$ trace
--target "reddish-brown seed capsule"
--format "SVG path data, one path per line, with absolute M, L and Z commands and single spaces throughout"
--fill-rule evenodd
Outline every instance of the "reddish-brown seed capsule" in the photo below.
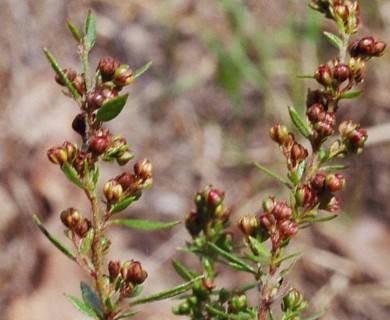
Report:
M 97 70 L 99 70 L 102 77 L 104 81 L 108 81 L 111 80 L 116 70 L 120 65 L 120 61 L 114 58 L 110 57 L 103 57 L 99 62 L 97 68 Z
M 333 76 L 332 71 L 329 67 L 329 66 L 323 64 L 319 66 L 319 67 L 316 71 L 314 75 L 314 76 L 317 81 L 317 82 L 326 87 L 330 86 L 332 84 Z
M 125 281 L 134 285 L 138 285 L 144 282 L 147 278 L 148 274 L 142 267 L 141 263 L 138 261 L 131 261 L 124 264 L 121 269 L 122 276 Z
M 290 218 L 292 214 L 292 210 L 290 206 L 285 202 L 280 202 L 276 203 L 272 213 L 276 219 L 276 220 L 280 221 L 285 220 Z
M 135 163 L 134 167 L 134 171 L 137 176 L 142 179 L 145 180 L 152 178 L 152 174 L 153 168 L 151 163 L 146 158 Z
M 333 71 L 334 77 L 334 78 L 340 82 L 343 82 L 349 78 L 350 74 L 350 73 L 349 69 L 347 65 L 343 63 L 340 63 L 335 66 Z
M 67 151 L 61 147 L 52 147 L 47 151 L 47 155 L 50 161 L 55 164 L 62 165 L 68 160 Z
M 110 261 L 108 265 L 109 277 L 111 282 L 113 282 L 118 276 L 120 274 L 121 266 L 119 261 Z
M 121 185 L 114 179 L 111 179 L 104 184 L 103 189 L 103 193 L 105 197 L 108 202 L 115 202 L 118 200 L 119 200 L 123 193 L 123 189 Z
M 77 209 L 73 208 L 69 208 L 61 212 L 60 218 L 62 222 L 65 226 L 71 230 L 74 230 L 79 224 L 81 220 L 81 215 L 79 211 Z
M 83 238 L 88 232 L 92 226 L 92 225 L 91 221 L 86 218 L 83 218 L 80 223 L 79 223 L 75 229 L 76 234 L 81 238 Z

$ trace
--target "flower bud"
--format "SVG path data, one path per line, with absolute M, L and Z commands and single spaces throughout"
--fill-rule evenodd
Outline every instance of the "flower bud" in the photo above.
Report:
M 66 151 L 67 157 L 67 161 L 71 163 L 76 159 L 78 152 L 78 150 L 77 145 L 68 141 L 66 141 L 62 144 L 62 148 Z
M 203 279 L 202 280 L 202 287 L 207 291 L 211 291 L 215 288 L 215 284 L 213 279 L 209 279 L 205 278 Z
M 134 184 L 135 180 L 135 176 L 134 175 L 127 172 L 124 172 L 116 177 L 115 179 L 122 187 L 124 191 L 126 191 L 131 188 Z
M 105 100 L 105 98 L 102 92 L 99 88 L 94 88 L 87 94 L 86 99 L 86 101 L 88 106 L 88 110 L 91 111 L 97 110 L 98 109 L 101 107 Z
M 340 82 L 341 83 L 348 79 L 350 75 L 350 73 L 349 69 L 347 65 L 343 63 L 340 63 L 336 65 L 333 70 L 334 78 Z
M 265 198 L 262 203 L 262 207 L 264 212 L 268 214 L 270 214 L 273 210 L 276 204 L 275 197 L 271 196 L 270 196 L 266 198 Z
M 289 220 L 285 220 L 280 224 L 279 229 L 280 235 L 284 238 L 290 238 L 295 235 L 298 231 L 298 225 L 295 221 Z
M 186 215 L 185 222 L 185 226 L 188 231 L 193 237 L 196 236 L 203 230 L 204 226 L 204 222 L 196 211 L 192 210 L 189 214 Z
M 292 148 L 291 151 L 291 159 L 295 162 L 299 162 L 303 160 L 308 156 L 308 152 L 307 149 L 300 144 L 299 143 L 295 143 Z
M 68 159 L 66 150 L 61 147 L 52 147 L 47 151 L 47 155 L 50 161 L 55 164 L 63 165 Z
M 84 94 L 86 89 L 85 84 L 84 76 L 81 74 L 77 74 L 77 75 L 73 81 L 72 82 L 72 83 L 80 95 L 82 95 Z
M 287 127 L 283 125 L 277 124 L 271 128 L 269 132 L 271 139 L 281 145 L 285 145 L 289 140 L 289 132 Z
M 308 118 L 311 123 L 315 123 L 324 117 L 325 112 L 323 106 L 317 102 L 309 107 L 306 113 L 306 114 Z
M 230 306 L 233 313 L 238 313 L 245 310 L 247 307 L 247 298 L 245 294 L 235 294 L 231 299 Z
M 82 136 L 84 136 L 86 132 L 86 117 L 84 113 L 80 113 L 82 114 L 77 114 L 72 123 L 72 126 L 73 130 Z
M 325 184 L 325 180 L 326 174 L 321 172 L 319 173 L 318 173 L 313 177 L 311 178 L 310 182 L 311 188 L 317 192 L 321 192 L 324 190 Z
M 360 54 L 360 55 L 369 56 L 372 54 L 375 41 L 373 37 L 371 36 L 367 36 L 369 37 L 365 37 L 359 40 L 358 45 L 358 50 Z
M 296 288 L 292 288 L 283 298 L 283 303 L 282 308 L 284 312 L 289 311 L 287 310 L 294 311 L 298 311 L 303 309 L 306 307 L 306 303 L 305 303 L 302 295 Z
M 81 238 L 82 238 L 87 234 L 89 230 L 92 226 L 92 225 L 91 221 L 86 218 L 83 218 L 80 222 L 75 229 L 76 234 Z
M 382 41 L 376 41 L 372 49 L 372 56 L 377 57 L 381 56 L 383 55 L 386 48 L 386 43 Z
M 333 78 L 332 71 L 327 65 L 322 64 L 319 67 L 316 71 L 314 75 L 314 76 L 317 81 L 317 82 L 326 87 L 330 86 L 332 83 Z
M 127 262 L 123 265 L 121 269 L 121 273 L 123 278 L 127 283 L 131 283 L 134 285 L 138 285 L 143 283 L 146 279 L 148 275 L 148 273 L 144 270 L 143 269 L 140 262 L 138 261 L 129 261 L 131 262 Z
M 237 224 L 238 227 L 242 232 L 245 236 L 255 236 L 257 232 L 258 225 L 258 221 L 257 217 L 253 215 L 247 214 L 240 218 Z
M 124 64 L 121 64 L 116 70 L 113 76 L 113 80 L 116 85 L 122 87 L 128 85 L 130 85 L 134 80 L 133 72 L 132 71 L 128 65 Z
M 280 202 L 276 203 L 272 213 L 276 219 L 276 220 L 280 221 L 285 220 L 290 218 L 292 214 L 292 210 L 290 206 L 285 202 Z
M 142 180 L 146 180 L 150 178 L 152 178 L 152 172 L 153 168 L 152 165 L 149 160 L 145 159 L 143 159 L 141 160 L 136 162 L 134 166 L 134 171 L 137 177 L 141 178 Z
M 62 71 L 66 77 L 71 82 L 73 82 L 77 75 L 76 71 L 73 70 L 69 68 L 64 68 L 66 69 L 62 69 Z M 55 77 L 55 81 L 62 86 L 65 86 L 65 84 L 60 78 L 57 74 Z
M 332 193 L 341 190 L 345 187 L 345 179 L 343 175 L 339 173 L 335 173 L 337 174 L 328 174 L 325 178 L 325 186 L 328 191 Z
M 336 196 L 332 195 L 325 204 L 321 204 L 320 207 L 320 209 L 323 209 L 330 212 L 334 212 L 339 210 L 340 208 L 340 198 Z
M 123 189 L 121 185 L 114 179 L 112 179 L 110 180 L 104 184 L 103 189 L 103 193 L 105 197 L 108 202 L 115 202 L 119 200 L 122 195 L 123 191 Z
M 115 281 L 120 273 L 121 267 L 120 262 L 118 261 L 110 261 L 108 265 L 109 277 L 111 282 Z
M 207 204 L 213 207 L 217 207 L 218 206 L 222 203 L 224 196 L 224 192 L 216 189 L 212 189 L 208 192 L 207 197 Z
M 98 129 L 95 134 L 95 135 L 91 140 L 89 146 L 90 151 L 91 151 L 96 155 L 101 155 L 107 151 L 110 145 L 111 141 L 111 136 L 110 132 L 106 129 Z
M 360 128 L 358 128 L 356 129 L 351 131 L 348 135 L 348 140 L 353 148 L 360 148 L 364 147 L 364 145 L 368 137 L 367 133 L 364 129 Z
M 349 20 L 348 19 L 350 14 L 348 6 L 345 4 L 339 4 L 334 7 L 334 11 L 335 15 L 337 15 L 343 21 Z
M 79 211 L 77 209 L 73 208 L 69 208 L 61 212 L 60 218 L 62 222 L 68 229 L 73 230 L 78 226 L 81 220 L 81 215 Z
M 306 185 L 303 185 L 298 187 L 295 193 L 295 197 L 296 203 L 298 206 L 304 206 L 309 205 L 312 199 L 312 193 L 310 188 Z
M 110 57 L 105 57 L 100 60 L 98 64 L 97 69 L 100 73 L 104 81 L 108 81 L 111 80 L 116 70 L 120 65 L 120 61 L 114 58 Z

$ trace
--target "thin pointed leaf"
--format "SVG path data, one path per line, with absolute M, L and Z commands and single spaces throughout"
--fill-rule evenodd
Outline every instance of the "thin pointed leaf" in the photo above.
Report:
M 112 206 L 110 212 L 113 213 L 117 213 L 124 210 L 132 203 L 133 203 L 136 198 L 137 197 L 131 196 L 126 198 L 125 198 L 119 201 Z
M 338 49 L 341 49 L 343 45 L 343 42 L 339 37 L 332 33 L 325 31 L 324 30 L 324 34 L 331 43 L 333 45 Z
M 47 48 L 44 48 L 44 52 L 48 60 L 56 74 L 58 76 L 62 83 L 64 83 L 73 97 L 74 99 L 78 100 L 80 99 L 80 95 L 77 90 L 63 72 L 61 68 L 54 57 L 51 52 L 49 52 Z
M 77 27 L 76 26 L 71 20 L 67 20 L 67 25 L 72 34 L 74 38 L 77 42 L 79 44 L 81 40 L 81 37 Z
M 180 221 L 167 222 L 153 221 L 144 220 L 132 219 L 118 219 L 116 220 L 111 220 L 110 219 L 109 224 L 116 224 L 135 229 L 146 230 L 158 230 L 172 227 L 180 223 Z
M 94 229 L 92 228 L 90 228 L 87 233 L 82 239 L 81 245 L 79 246 L 78 250 L 80 254 L 84 255 L 88 253 L 90 251 L 92 242 L 93 240 L 94 233 Z
M 256 254 L 256 255 L 260 255 L 264 257 L 269 258 L 271 255 L 268 249 L 259 241 L 255 238 L 251 236 L 248 237 L 248 238 L 251 244 L 251 247 L 257 251 Z
M 253 282 L 251 283 L 245 284 L 239 287 L 238 287 L 237 291 L 239 292 L 243 292 L 243 293 L 255 288 L 257 288 L 258 285 L 257 282 Z
M 218 319 L 235 320 L 247 320 L 252 319 L 252 316 L 248 314 L 242 312 L 236 315 L 234 314 L 228 314 L 224 311 L 217 309 L 208 304 L 206 304 L 206 309 L 213 315 L 218 317 Z
M 96 314 L 99 318 L 99 319 L 103 319 L 103 315 L 102 306 L 100 300 L 98 296 L 85 282 L 81 282 L 80 285 L 82 293 L 82 297 L 85 304 L 91 308 Z
M 297 75 L 297 78 L 302 79 L 313 79 L 315 78 L 314 75 L 311 75 L 304 74 L 300 75 Z
M 124 94 L 126 95 L 121 95 L 109 100 L 102 105 L 97 112 L 96 116 L 97 120 L 105 122 L 109 121 L 117 117 L 122 110 L 126 103 L 128 96 L 128 94 Z
M 140 76 L 144 73 L 151 67 L 152 63 L 151 61 L 149 62 L 140 68 L 136 70 L 133 74 L 134 78 L 135 79 Z
M 202 279 L 205 276 L 200 276 L 196 278 L 195 278 L 190 281 L 170 289 L 142 298 L 132 301 L 131 304 L 132 306 L 151 302 L 167 299 L 176 296 L 185 292 L 192 288 L 194 283 Z
M 176 260 L 174 259 L 171 260 L 172 264 L 177 273 L 185 280 L 188 281 L 194 278 L 189 270 L 182 264 Z
M 76 261 L 76 258 L 74 254 L 67 248 L 57 239 L 50 234 L 45 228 L 42 224 L 38 217 L 35 215 L 33 215 L 33 220 L 34 222 L 43 234 L 47 237 L 50 242 L 54 244 L 57 248 L 69 258 L 74 261 Z
M 81 181 L 78 176 L 77 172 L 69 163 L 65 162 L 61 167 L 61 169 L 64 174 L 69 180 L 82 189 L 84 189 L 83 183 Z
M 126 312 L 115 318 L 115 320 L 123 319 L 131 317 L 136 315 L 140 312 L 138 311 L 132 311 L 130 312 Z
M 85 46 L 87 51 L 91 50 L 95 43 L 96 36 L 96 32 L 95 17 L 91 10 L 89 10 L 87 16 L 84 27 Z
M 362 92 L 362 90 L 358 90 L 356 91 L 346 92 L 341 94 L 339 97 L 339 99 L 352 99 L 356 98 L 360 96 Z
M 323 171 L 329 172 L 333 172 L 347 169 L 350 166 L 348 165 L 337 164 L 333 165 L 328 165 L 322 166 L 319 168 Z
M 82 301 L 75 297 L 69 294 L 65 294 L 66 298 L 72 303 L 74 307 L 85 315 L 91 318 L 97 318 L 97 316 L 94 310 L 92 309 Z
M 329 216 L 320 218 L 316 217 L 311 217 L 305 218 L 303 222 L 306 223 L 322 222 L 326 222 L 335 219 L 338 215 L 336 214 L 334 214 Z
M 295 109 L 296 108 L 290 107 L 288 107 L 289 111 L 289 114 L 292 121 L 297 129 L 305 138 L 309 138 L 311 137 L 313 133 L 312 130 L 306 121 L 303 119 L 301 117 Z
M 253 262 L 258 263 L 262 265 L 266 264 L 270 264 L 270 259 L 263 256 L 257 256 L 252 254 L 246 253 L 244 255 L 245 259 L 246 259 Z
M 270 169 L 261 164 L 257 162 L 254 162 L 255 168 L 256 166 L 259 170 L 273 178 L 277 180 L 291 189 L 292 187 L 290 183 L 285 179 Z
M 254 274 L 256 273 L 253 268 L 244 261 L 238 257 L 224 250 L 213 243 L 208 243 L 211 249 L 218 253 L 230 262 L 232 262 L 240 266 L 246 271 Z

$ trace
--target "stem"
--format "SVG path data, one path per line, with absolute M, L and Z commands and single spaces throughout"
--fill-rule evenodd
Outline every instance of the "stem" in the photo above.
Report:
M 89 69 L 88 56 L 88 52 L 84 43 L 83 42 L 80 46 L 80 58 L 82 63 L 84 76 L 86 92 L 87 93 L 90 91 L 91 87 L 91 80 L 89 76 Z

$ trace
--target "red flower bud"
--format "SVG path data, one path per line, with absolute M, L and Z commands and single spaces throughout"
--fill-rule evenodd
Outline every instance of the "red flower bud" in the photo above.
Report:
M 62 165 L 68 160 L 67 151 L 61 147 L 52 147 L 47 151 L 47 155 L 49 159 L 52 163 Z
M 323 65 L 322 63 L 316 71 L 314 75 L 314 76 L 317 81 L 317 82 L 326 87 L 330 86 L 332 84 L 333 76 L 332 71 L 327 65 Z
M 295 221 L 289 220 L 285 220 L 280 224 L 279 228 L 279 232 L 282 238 L 290 238 L 295 235 L 298 231 L 298 225 Z
M 310 181 L 311 188 L 317 192 L 321 192 L 324 190 L 325 184 L 325 179 L 326 175 L 327 174 L 319 172 L 321 173 L 317 173 Z
M 146 279 L 148 275 L 148 273 L 144 270 L 143 269 L 140 262 L 138 261 L 132 261 L 124 264 L 121 269 L 122 276 L 125 281 L 125 282 L 130 283 L 134 285 L 138 285 L 143 283 Z
M 97 69 L 100 73 L 104 81 L 108 81 L 111 80 L 116 70 L 120 65 L 120 61 L 114 58 L 110 57 L 105 57 L 100 60 L 98 64 Z
M 135 177 L 134 175 L 127 172 L 124 172 L 116 177 L 115 179 L 122 187 L 124 191 L 126 191 L 132 187 L 133 187 L 135 181 Z
M 66 141 L 62 144 L 62 148 L 66 151 L 67 155 L 67 161 L 71 163 L 76 159 L 78 153 L 78 149 L 77 145 L 68 141 Z
M 78 226 L 81 220 L 81 215 L 79 211 L 77 209 L 73 208 L 69 208 L 61 212 L 60 218 L 62 222 L 68 229 L 73 230 Z
M 383 55 L 386 48 L 386 43 L 382 41 L 376 41 L 374 45 L 372 51 L 372 56 L 378 57 Z
M 73 70 L 69 68 L 66 68 L 62 70 L 62 71 L 66 77 L 67 77 L 70 82 L 73 82 L 77 75 L 76 71 Z M 60 78 L 57 74 L 55 77 L 55 81 L 62 86 L 65 86 L 65 84 Z
M 118 276 L 120 274 L 121 266 L 119 261 L 110 261 L 108 265 L 109 277 L 111 282 L 113 282 Z
M 281 145 L 285 145 L 290 139 L 289 132 L 286 126 L 278 124 L 275 124 L 270 130 L 270 135 L 271 139 Z
M 152 172 L 153 168 L 152 165 L 149 160 L 145 159 L 143 159 L 135 163 L 134 168 L 134 173 L 135 173 L 137 177 L 141 178 L 142 180 L 146 180 L 150 178 L 152 178 Z
M 113 76 L 113 80 L 116 85 L 122 87 L 131 84 L 134 80 L 133 72 L 132 71 L 128 65 L 122 64 L 124 65 L 120 65 L 116 70 Z
M 310 204 L 312 199 L 312 192 L 308 185 L 302 185 L 297 188 L 295 195 L 296 204 L 300 206 L 306 206 Z
M 285 202 L 280 202 L 276 203 L 274 208 L 272 212 L 273 216 L 279 221 L 285 220 L 290 218 L 292 214 L 292 210 L 290 206 Z
M 309 107 L 306 113 L 306 114 L 308 118 L 311 123 L 315 123 L 324 117 L 325 113 L 324 109 L 322 105 L 318 103 L 315 103 Z
M 347 65 L 343 63 L 340 63 L 336 65 L 333 70 L 334 78 L 340 82 L 343 82 L 349 78 L 350 74 L 350 73 L 349 69 Z
M 83 218 L 80 223 L 79 223 L 75 229 L 76 234 L 81 238 L 82 238 L 87 234 L 89 230 L 92 226 L 92 225 L 91 221 L 86 218 Z
M 337 174 L 328 174 L 325 178 L 325 186 L 328 191 L 332 193 L 343 189 L 345 186 L 345 179 L 343 175 L 339 173 L 335 173 Z

